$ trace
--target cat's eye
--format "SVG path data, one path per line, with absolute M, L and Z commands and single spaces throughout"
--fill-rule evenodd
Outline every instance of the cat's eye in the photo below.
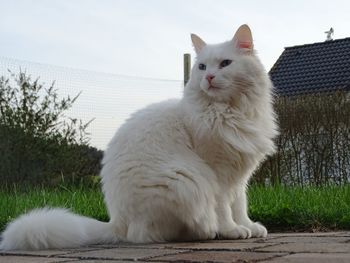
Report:
M 223 60 L 220 64 L 220 68 L 226 67 L 227 66 L 231 64 L 232 62 L 232 60 L 231 60 L 225 59 L 227 60 Z
M 206 70 L 206 65 L 202 63 L 201 62 L 198 66 L 199 70 Z

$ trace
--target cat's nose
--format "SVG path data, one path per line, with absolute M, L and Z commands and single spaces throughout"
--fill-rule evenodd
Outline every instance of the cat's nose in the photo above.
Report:
M 211 83 L 211 82 L 215 77 L 215 75 L 209 74 L 205 76 L 207 77 L 206 78 L 209 83 Z

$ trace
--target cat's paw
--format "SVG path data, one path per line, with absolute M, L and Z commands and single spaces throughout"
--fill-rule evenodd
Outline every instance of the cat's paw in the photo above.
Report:
M 267 235 L 267 230 L 264 226 L 257 222 L 251 224 L 247 227 L 251 230 L 252 237 L 266 237 Z
M 236 225 L 236 226 L 228 231 L 226 231 L 219 233 L 219 238 L 224 239 L 246 239 L 251 237 L 252 235 L 251 230 L 246 227 L 242 225 Z

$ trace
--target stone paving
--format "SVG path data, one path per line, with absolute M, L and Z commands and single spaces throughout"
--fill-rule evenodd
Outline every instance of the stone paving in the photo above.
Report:
M 35 251 L 0 251 L 0 262 L 5 263 L 38 262 L 38 263 L 69 262 L 85 263 L 102 262 L 213 262 L 272 262 L 276 263 L 283 262 L 308 262 L 313 263 L 350 262 L 350 231 L 346 232 L 304 233 L 279 233 L 269 234 L 267 238 L 259 238 L 244 240 L 216 240 L 204 242 L 173 243 L 151 244 L 138 244 L 98 245 L 75 249 Z

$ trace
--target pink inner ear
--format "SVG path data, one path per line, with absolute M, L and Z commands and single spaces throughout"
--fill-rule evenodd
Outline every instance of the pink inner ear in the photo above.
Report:
M 243 48 L 250 49 L 252 48 L 252 43 L 247 41 L 239 41 L 237 45 L 239 48 Z

